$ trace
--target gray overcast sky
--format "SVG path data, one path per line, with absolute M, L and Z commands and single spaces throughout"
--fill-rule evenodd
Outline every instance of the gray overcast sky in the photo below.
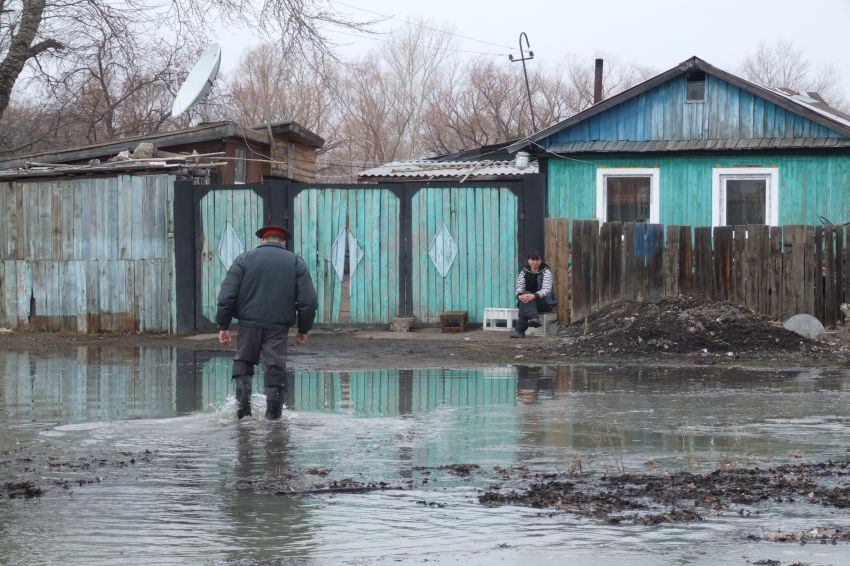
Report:
M 438 25 L 448 24 L 454 27 L 457 49 L 494 54 L 493 58 L 508 65 L 507 54 L 512 47 L 516 54 L 520 32 L 526 32 L 536 59 L 528 64 L 554 68 L 572 53 L 591 61 L 597 52 L 629 62 L 652 66 L 660 73 L 695 55 L 724 70 L 734 72 L 745 55 L 753 52 L 761 41 L 772 45 L 777 39 L 788 39 L 804 52 L 814 66 L 829 63 L 840 73 L 846 99 L 850 99 L 850 0 L 714 0 L 702 3 L 670 0 L 541 1 L 467 0 L 428 0 L 417 2 L 401 2 L 389 0 L 330 0 L 337 8 L 355 18 L 371 18 L 378 14 L 394 17 L 376 27 L 380 31 L 388 31 L 409 19 L 423 18 Z M 331 37 L 341 45 L 337 51 L 344 58 L 364 55 L 371 49 L 380 49 L 381 40 L 331 33 Z M 246 47 L 245 34 L 223 34 L 218 38 L 223 46 L 223 71 L 231 70 Z

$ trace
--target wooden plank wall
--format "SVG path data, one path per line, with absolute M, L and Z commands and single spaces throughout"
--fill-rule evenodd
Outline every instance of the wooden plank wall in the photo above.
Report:
M 745 306 L 772 319 L 784 320 L 798 313 L 810 313 L 831 328 L 840 320 L 840 304 L 845 301 L 850 272 L 845 251 L 850 243 L 850 231 L 841 226 L 801 226 L 769 227 L 761 225 L 709 227 L 670 226 L 624 223 L 600 224 L 596 221 L 571 221 L 564 219 L 546 219 L 546 257 L 561 258 L 572 252 L 574 268 L 569 290 L 555 285 L 559 300 L 565 300 L 573 321 L 581 320 L 599 308 L 624 300 L 657 301 L 665 297 L 683 294 L 694 294 Z
M 128 176 L 0 183 L 0 326 L 23 329 L 88 332 L 173 332 L 176 314 L 174 279 L 173 220 L 173 175 Z

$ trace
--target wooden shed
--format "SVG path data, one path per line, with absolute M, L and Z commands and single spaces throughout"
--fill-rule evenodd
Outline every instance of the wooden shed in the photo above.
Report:
M 827 220 L 837 225 L 850 221 L 850 116 L 828 105 L 818 94 L 760 87 L 694 57 L 677 66 L 509 147 L 513 151 L 524 149 L 539 158 L 547 192 L 548 217 L 700 226 L 818 224 Z
M 209 180 L 210 184 L 238 184 L 262 182 L 265 178 L 278 178 L 314 183 L 317 169 L 315 152 L 323 146 L 324 139 L 295 122 L 281 122 L 260 126 L 244 127 L 235 122 L 223 121 L 202 124 L 191 128 L 109 141 L 97 144 L 20 156 L 0 162 L 0 170 L 23 167 L 33 164 L 64 164 L 87 163 L 94 159 L 104 162 L 125 151 L 131 156 L 140 143 L 152 143 L 158 153 L 155 157 L 196 152 L 202 154 L 219 153 L 227 165 L 214 170 Z

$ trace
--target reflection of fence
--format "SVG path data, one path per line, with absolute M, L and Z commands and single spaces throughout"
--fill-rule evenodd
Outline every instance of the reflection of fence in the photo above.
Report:
M 835 326 L 844 294 L 844 281 L 850 280 L 850 262 L 844 262 L 845 240 L 850 234 L 843 226 L 799 226 L 769 227 L 764 225 L 700 227 L 611 222 L 600 225 L 597 221 L 575 221 L 549 218 L 546 222 L 546 254 L 549 262 L 560 268 L 555 278 L 560 320 L 580 320 L 598 308 L 623 300 L 655 301 L 679 294 L 695 294 L 743 305 L 774 319 L 785 319 L 797 313 L 811 313 L 828 326 Z M 564 268 L 571 253 L 573 267 L 570 285 Z
M 332 412 L 339 411 L 350 412 L 367 417 L 382 417 L 426 411 L 442 406 L 488 406 L 515 403 L 517 389 L 516 369 L 505 368 L 497 373 L 487 369 L 452 370 L 436 369 L 408 370 L 377 370 L 342 372 L 321 372 L 302 370 L 291 372 L 286 402 L 296 410 Z M 224 357 L 214 357 L 203 363 L 202 401 L 204 406 L 219 405 L 235 390 L 230 377 L 231 359 Z M 262 391 L 262 379 L 259 373 L 254 380 L 254 391 Z
M 0 352 L 0 399 L 7 417 L 15 420 L 22 419 L 37 421 L 77 421 L 137 418 L 157 418 L 175 415 L 175 358 L 173 350 L 166 348 L 91 348 L 82 346 L 74 352 L 57 355 L 41 355 L 13 352 Z

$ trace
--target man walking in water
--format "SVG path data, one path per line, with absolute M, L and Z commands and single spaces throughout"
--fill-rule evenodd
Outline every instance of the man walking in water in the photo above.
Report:
M 284 228 L 272 225 L 261 227 L 255 234 L 263 240 L 259 246 L 240 255 L 235 259 L 222 283 L 217 302 L 216 323 L 219 329 L 219 342 L 227 346 L 233 344 L 229 327 L 233 318 L 238 319 L 239 331 L 232 375 L 236 383 L 237 415 L 239 419 L 251 414 L 250 402 L 254 367 L 258 362 L 262 363 L 264 371 L 264 386 L 267 399 L 266 418 L 279 420 L 282 410 L 288 335 L 289 328 L 297 324 L 296 346 L 305 344 L 314 320 L 317 307 L 316 291 L 304 261 L 284 247 L 291 234 Z

